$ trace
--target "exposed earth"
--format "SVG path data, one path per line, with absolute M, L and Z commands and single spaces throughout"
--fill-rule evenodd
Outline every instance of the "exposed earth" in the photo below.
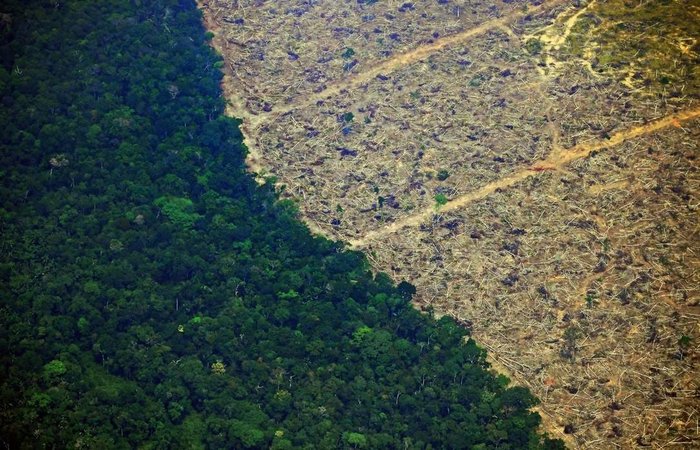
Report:
M 539 396 L 546 429 L 575 448 L 700 447 L 700 91 L 700 0 L 603 0 L 393 1 L 359 0 L 200 0 L 214 46 L 225 58 L 224 90 L 230 103 L 228 113 L 243 120 L 251 170 L 262 179 L 275 177 L 283 196 L 294 198 L 311 229 L 365 251 L 375 268 L 417 286 L 416 307 L 456 317 L 491 354 L 494 366 Z

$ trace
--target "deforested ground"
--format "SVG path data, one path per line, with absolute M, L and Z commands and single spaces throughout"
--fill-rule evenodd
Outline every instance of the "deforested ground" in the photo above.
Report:
M 417 285 L 416 306 L 456 317 L 490 353 L 495 366 L 538 395 L 547 428 L 578 448 L 699 446 L 700 232 L 700 103 L 700 3 L 696 1 L 462 1 L 201 0 L 201 5 L 216 48 L 224 55 L 229 114 L 243 119 L 251 169 L 261 177 L 275 176 L 284 194 L 298 201 L 302 215 L 312 229 L 364 250 L 377 269 Z

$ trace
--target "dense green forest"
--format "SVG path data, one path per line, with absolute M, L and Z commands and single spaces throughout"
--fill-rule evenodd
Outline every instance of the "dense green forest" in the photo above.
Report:
M 527 410 L 537 402 L 524 388 L 507 388 L 507 379 L 490 374 L 484 352 L 450 319 L 435 320 L 409 307 L 414 288 L 405 282 L 395 287 L 385 275 L 373 275 L 361 254 L 344 250 L 343 244 L 312 236 L 297 219 L 293 203 L 277 201 L 272 186 L 258 186 L 246 173 L 238 123 L 222 115 L 224 104 L 219 87 L 221 60 L 208 46 L 200 15 L 191 0 L 13 0 L 0 5 L 0 176 L 1 180 L 0 343 L 0 436 L 3 448 L 193 448 L 403 448 L 562 448 L 562 444 L 538 434 L 539 416 Z

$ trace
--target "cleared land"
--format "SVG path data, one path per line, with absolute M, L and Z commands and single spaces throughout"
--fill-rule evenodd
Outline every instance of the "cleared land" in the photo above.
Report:
M 699 421 L 700 217 L 700 63 L 700 1 L 423 1 L 200 1 L 207 24 L 215 34 L 213 42 L 226 60 L 224 88 L 230 102 L 229 114 L 243 118 L 251 170 L 262 176 L 275 175 L 285 194 L 297 200 L 311 228 L 365 250 L 376 268 L 417 285 L 416 306 L 458 318 L 490 352 L 497 366 L 540 396 L 547 428 L 582 448 L 700 446 Z

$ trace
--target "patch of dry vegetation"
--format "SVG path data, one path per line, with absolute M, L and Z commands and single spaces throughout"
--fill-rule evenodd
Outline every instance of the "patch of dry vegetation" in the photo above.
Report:
M 456 317 L 518 382 L 529 386 L 540 398 L 549 429 L 572 438 L 569 443 L 587 448 L 678 445 L 699 446 L 698 358 L 700 297 L 698 208 L 700 204 L 698 96 L 700 87 L 697 59 L 697 5 L 678 1 L 424 1 L 238 1 L 202 0 L 208 26 L 216 33 L 214 44 L 227 61 L 224 89 L 232 103 L 229 112 L 243 119 L 254 172 L 276 175 L 287 196 L 298 199 L 304 217 L 313 229 L 365 249 L 376 268 L 416 284 L 418 306 Z
M 286 172 L 285 183 L 293 196 L 306 199 L 305 206 L 309 217 L 319 223 L 332 224 L 349 237 L 359 237 L 369 229 L 394 221 L 435 204 L 435 196 L 440 194 L 453 198 L 541 159 L 553 144 L 545 132 L 549 124 L 547 109 L 531 97 L 533 87 L 537 88 L 537 73 L 511 38 L 495 30 L 469 46 L 456 47 L 377 78 L 357 88 L 306 108 L 292 111 L 260 129 L 256 146 L 264 148 L 272 173 Z M 348 215 L 345 211 L 360 212 Z

